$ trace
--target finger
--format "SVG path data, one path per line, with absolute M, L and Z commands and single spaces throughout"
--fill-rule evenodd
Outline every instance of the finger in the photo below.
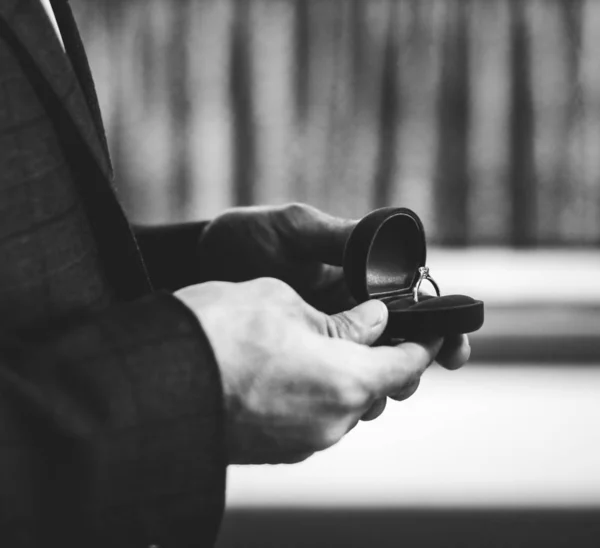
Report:
M 387 322 L 388 313 L 387 308 L 383 303 L 377 300 L 370 300 L 359 305 L 349 310 L 330 316 L 322 315 L 324 334 L 332 338 L 337 338 L 352 341 L 361 344 L 371 345 L 380 337 L 384 330 Z
M 407 385 L 404 389 L 397 393 L 388 396 L 392 399 L 396 401 L 403 401 L 407 399 L 413 395 L 417 390 L 420 384 L 420 378 L 411 384 Z
M 322 264 L 322 274 L 315 287 L 310 288 L 305 291 L 305 300 L 315 308 L 327 314 L 334 314 L 348 310 L 354 307 L 359 303 L 352 297 L 346 283 L 342 268 L 340 267 Z
M 301 453 L 295 452 L 290 453 L 285 453 L 278 455 L 274 458 L 271 458 L 269 462 L 272 464 L 296 464 L 304 461 L 311 457 L 315 452 L 305 452 Z
M 318 275 L 318 279 L 314 283 L 315 290 L 328 290 L 336 286 L 345 280 L 344 272 L 342 267 L 325 264 L 320 264 L 320 270 Z
M 350 234 L 358 221 L 334 217 L 316 208 L 303 204 L 291 204 L 282 208 L 281 212 L 284 219 L 284 224 L 287 228 L 289 240 L 295 251 L 305 257 L 332 265 L 342 265 L 345 245 Z
M 359 347 L 360 352 L 354 352 L 356 357 L 369 365 L 368 370 L 372 384 L 371 389 L 375 396 L 386 396 L 400 393 L 418 381 L 425 370 L 434 360 L 442 345 L 442 339 L 437 338 L 427 342 L 406 342 L 394 347 L 383 346 L 370 348 L 366 347 Z M 364 356 L 365 352 L 369 356 Z
M 466 335 L 458 335 L 446 337 L 441 349 L 436 358 L 436 360 L 440 365 L 449 370 L 456 370 L 463 366 L 469 359 L 471 352 L 471 348 L 468 339 Z
M 383 397 L 375 400 L 375 401 L 367 411 L 362 415 L 360 420 L 365 421 L 369 421 L 373 420 L 377 418 L 382 414 L 386 407 L 387 402 L 387 398 Z

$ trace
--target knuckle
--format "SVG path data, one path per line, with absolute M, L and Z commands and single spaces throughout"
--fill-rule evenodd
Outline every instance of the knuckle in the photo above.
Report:
M 340 402 L 343 408 L 347 410 L 355 410 L 364 407 L 366 404 L 368 399 L 366 393 L 366 391 L 359 387 L 354 386 L 349 389 L 346 389 L 341 397 Z
M 298 202 L 290 202 L 284 206 L 283 210 L 288 216 L 294 219 L 302 219 L 306 217 L 310 213 L 308 205 Z
M 228 235 L 234 232 L 239 220 L 243 215 L 242 208 L 237 208 L 228 210 L 219 215 L 209 222 L 205 230 L 202 235 L 202 241 L 213 235 L 223 234 Z
M 400 358 L 404 364 L 410 371 L 420 375 L 423 370 L 433 361 L 433 357 L 429 355 L 425 349 L 421 345 L 412 343 L 404 343 L 398 347 L 400 354 Z
M 369 394 L 365 387 L 353 377 L 347 378 L 344 380 L 338 380 L 334 389 L 334 394 L 337 404 L 342 411 L 349 412 L 364 407 L 367 403 L 369 399 Z
M 256 282 L 260 285 L 262 291 L 267 294 L 274 295 L 280 297 L 284 297 L 291 298 L 296 295 L 293 289 L 289 285 L 282 281 L 276 278 L 269 277 L 259 278 Z
M 415 392 L 420 383 L 420 375 L 413 373 L 409 373 L 405 378 L 401 384 L 397 387 L 396 393 L 404 397 L 403 399 L 407 398 Z M 399 398 L 394 397 L 395 400 Z
M 369 421 L 373 420 L 377 418 L 382 414 L 386 407 L 387 403 L 387 397 L 378 398 L 374 401 L 366 412 L 361 416 L 361 420 L 365 421 Z
M 420 381 L 422 373 L 423 372 L 419 371 L 412 370 L 407 374 L 406 379 L 404 384 L 405 384 L 406 389 L 408 389 L 418 384 Z
M 309 452 L 304 452 L 291 455 L 287 457 L 281 458 L 280 461 L 283 464 L 296 464 L 304 461 L 311 457 L 314 453 L 314 450 Z
M 330 316 L 324 316 L 324 327 L 325 335 L 331 338 L 339 338 L 339 328 L 338 323 L 334 317 Z
M 420 379 L 415 380 L 417 381 L 407 383 L 404 387 L 395 394 L 391 395 L 392 399 L 398 401 L 402 401 L 407 399 L 412 396 L 416 392 L 418 388 L 420 383 Z
M 341 428 L 336 427 L 332 426 L 328 426 L 319 430 L 314 437 L 313 443 L 316 450 L 323 450 L 328 448 L 334 445 L 339 442 L 345 433 Z
M 282 207 L 282 217 L 283 223 L 287 225 L 289 229 L 297 229 L 297 228 L 311 223 L 316 218 L 318 210 L 310 205 L 298 202 L 291 202 Z
M 360 335 L 359 330 L 355 323 L 351 320 L 345 312 L 343 312 L 333 316 L 326 316 L 326 333 L 328 337 L 332 338 L 356 340 Z
M 327 337 L 334 338 L 340 338 L 341 334 L 340 329 L 340 323 L 336 317 L 328 316 L 324 316 L 325 326 L 325 333 Z
M 414 354 L 402 345 L 389 349 L 388 364 L 386 368 L 382 383 L 384 387 L 383 392 L 388 394 L 402 392 L 409 387 L 419 382 L 422 375 L 426 369 L 426 365 L 424 360 L 415 359 Z

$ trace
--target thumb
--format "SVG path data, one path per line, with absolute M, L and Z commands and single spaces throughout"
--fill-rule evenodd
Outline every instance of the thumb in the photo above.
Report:
M 327 317 L 327 332 L 330 337 L 339 338 L 362 344 L 371 345 L 381 336 L 387 323 L 388 315 L 387 307 L 381 301 L 375 300 L 370 300 L 359 305 L 347 311 Z

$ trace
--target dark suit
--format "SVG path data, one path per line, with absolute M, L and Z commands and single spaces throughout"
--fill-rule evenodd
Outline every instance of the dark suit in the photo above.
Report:
M 0 0 L 0 546 L 8 548 L 54 546 L 133 548 L 157 544 L 164 548 L 209 546 L 214 542 L 224 507 L 225 459 L 220 378 L 211 348 L 195 316 L 168 291 L 199 280 L 202 267 L 195 261 L 195 247 L 203 225 L 193 224 L 168 229 L 131 230 L 114 194 L 110 161 L 89 68 L 66 0 L 52 0 L 69 56 L 64 53 L 38 0 Z

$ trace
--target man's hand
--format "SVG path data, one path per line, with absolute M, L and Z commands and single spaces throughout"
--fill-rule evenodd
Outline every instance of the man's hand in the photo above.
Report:
M 346 310 L 355 304 L 346 288 L 341 267 L 345 243 L 356 222 L 330 216 L 313 207 L 302 204 L 291 204 L 280 207 L 249 207 L 232 209 L 217 217 L 207 225 L 199 245 L 199 257 L 202 264 L 203 281 L 213 280 L 239 282 L 265 277 L 276 278 L 285 282 L 297 291 L 303 299 L 320 310 L 330 313 Z
M 276 463 L 297 462 L 336 443 L 368 413 L 372 419 L 381 412 L 387 395 L 403 399 L 413 393 L 423 372 L 440 352 L 442 339 L 419 343 L 404 343 L 396 347 L 369 347 L 382 333 L 387 321 L 387 309 L 380 301 L 369 301 L 341 314 L 330 316 L 316 310 L 301 299 L 296 292 L 279 280 L 264 278 L 244 283 L 209 282 L 185 288 L 174 294 L 195 313 L 212 345 L 221 373 L 227 421 L 227 436 L 230 463 Z M 464 337 L 438 358 L 448 367 L 457 368 L 468 359 L 468 346 Z

